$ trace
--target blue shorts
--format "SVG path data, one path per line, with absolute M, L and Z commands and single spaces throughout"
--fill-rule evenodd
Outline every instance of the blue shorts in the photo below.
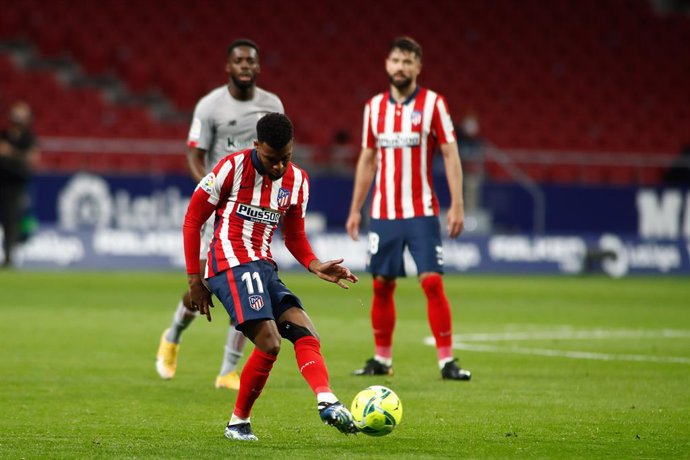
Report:
M 255 320 L 270 319 L 275 321 L 286 311 L 292 307 L 302 308 L 301 300 L 290 291 L 278 277 L 278 273 L 276 267 L 268 261 L 260 260 L 233 267 L 208 279 L 209 285 L 213 294 L 221 301 L 237 329 L 241 331 L 244 323 Z
M 369 242 L 367 261 L 367 271 L 373 274 L 391 277 L 406 276 L 403 258 L 404 250 L 408 248 L 417 268 L 417 273 L 432 272 L 443 273 L 443 261 L 442 244 L 438 217 L 433 216 L 406 219 L 388 220 L 372 219 L 370 223 Z

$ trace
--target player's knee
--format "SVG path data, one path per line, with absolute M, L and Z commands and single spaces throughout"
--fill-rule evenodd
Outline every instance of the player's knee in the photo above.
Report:
M 393 295 L 396 286 L 396 282 L 394 278 L 388 278 L 380 276 L 376 276 L 374 279 L 373 286 L 374 295 L 379 296 L 389 296 Z
M 279 339 L 274 342 L 269 342 L 265 344 L 262 348 L 262 351 L 267 354 L 275 356 L 279 355 L 281 346 L 280 341 Z
M 278 327 L 278 329 L 282 337 L 288 340 L 294 344 L 298 340 L 303 337 L 315 337 L 318 339 L 309 329 L 303 326 L 293 323 L 289 321 L 286 321 L 281 323 Z
M 428 294 L 443 294 L 443 281 L 442 276 L 438 273 L 432 273 L 421 277 L 421 284 L 424 291 Z
M 272 334 L 262 334 L 256 338 L 255 345 L 258 349 L 267 354 L 271 355 L 276 356 L 280 353 L 281 345 L 281 339 L 280 335 Z

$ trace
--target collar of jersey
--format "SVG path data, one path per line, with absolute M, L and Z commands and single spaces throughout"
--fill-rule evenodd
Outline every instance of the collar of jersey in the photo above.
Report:
M 412 101 L 417 95 L 421 87 L 417 86 L 413 92 L 406 100 L 402 102 L 402 105 L 406 105 Z M 390 103 L 395 104 L 393 105 L 398 104 L 392 96 L 392 92 L 389 92 L 389 99 Z
M 267 173 L 261 162 L 258 157 L 258 153 L 256 149 L 252 149 L 251 154 L 251 160 L 254 167 L 257 171 L 258 173 L 262 175 L 266 175 Z

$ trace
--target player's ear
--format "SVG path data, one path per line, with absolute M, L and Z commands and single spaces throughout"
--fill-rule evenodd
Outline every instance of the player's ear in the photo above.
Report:
M 230 74 L 231 72 L 231 63 L 229 57 L 226 61 L 225 66 L 226 73 Z
M 257 75 L 261 72 L 261 68 L 259 63 L 257 62 L 255 70 L 255 74 L 257 74 Z

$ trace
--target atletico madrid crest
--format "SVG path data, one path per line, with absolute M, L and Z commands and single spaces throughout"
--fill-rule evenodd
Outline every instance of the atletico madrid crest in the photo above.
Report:
M 413 126 L 416 126 L 420 124 L 422 120 L 422 112 L 417 110 L 412 112 L 410 119 Z
M 277 203 L 279 208 L 284 208 L 288 206 L 290 202 L 290 197 L 291 193 L 288 189 L 281 187 L 278 192 L 277 199 Z
M 258 311 L 264 306 L 264 302 L 262 297 L 258 295 L 250 295 L 249 298 L 250 307 L 255 310 Z

